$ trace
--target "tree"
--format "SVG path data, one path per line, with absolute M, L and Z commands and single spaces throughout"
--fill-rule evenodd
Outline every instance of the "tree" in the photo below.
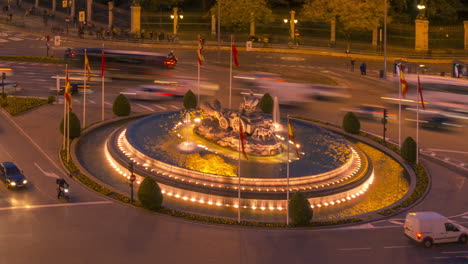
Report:
M 270 115 L 273 111 L 274 105 L 274 101 L 270 94 L 269 93 L 265 93 L 258 104 L 260 108 L 264 113 L 269 113 Z
M 288 209 L 290 219 L 291 219 L 293 224 L 296 225 L 308 225 L 311 220 L 313 216 L 313 212 L 309 202 L 305 196 L 300 192 L 296 192 L 291 198 L 289 202 L 289 211 Z
M 142 181 L 138 190 L 138 198 L 139 200 L 142 204 L 144 208 L 154 211 L 160 209 L 163 201 L 163 197 L 159 186 L 154 179 L 148 176 Z
M 183 104 L 186 110 L 187 109 L 194 109 L 197 107 L 198 103 L 197 98 L 194 93 L 190 90 L 188 90 L 186 94 L 184 96 L 183 100 Z
M 382 0 L 362 0 L 358 1 L 340 0 L 307 0 L 303 8 L 302 13 L 303 18 L 313 21 L 326 22 L 331 23 L 335 20 L 338 30 L 344 33 L 347 43 L 347 48 L 350 49 L 349 39 L 353 31 L 371 31 L 383 24 L 384 13 Z M 391 19 L 387 16 L 388 23 Z M 386 8 L 389 8 L 389 3 Z
M 114 102 L 113 107 L 113 113 L 118 116 L 127 116 L 130 114 L 131 110 L 131 106 L 127 98 L 122 94 L 118 95 Z
M 174 6 L 174 7 L 178 5 L 184 1 L 182 0 L 140 0 L 139 2 L 141 6 L 144 10 L 152 11 L 156 11 L 161 8 L 166 7 L 169 9 L 170 7 Z
M 81 132 L 81 126 L 80 121 L 76 114 L 74 112 L 70 112 L 69 115 L 70 118 L 69 125 L 70 123 L 69 138 L 72 139 L 80 136 Z M 64 120 L 63 117 L 60 124 L 60 128 L 59 128 L 62 135 L 64 135 Z
M 266 22 L 270 21 L 272 13 L 265 0 L 222 0 L 220 6 L 221 26 L 227 27 L 232 31 L 241 31 L 247 29 L 247 28 L 251 21 L 251 16 L 252 10 L 254 14 L 253 17 L 255 23 L 260 22 Z M 217 16 L 218 14 L 218 5 L 219 1 L 218 0 L 210 10 L 210 14 Z
M 359 120 L 353 112 L 349 112 L 344 116 L 343 120 L 343 124 L 342 125 L 344 130 L 349 133 L 354 134 L 358 134 L 360 130 L 360 122 Z
M 411 164 L 415 163 L 416 159 L 417 146 L 416 142 L 411 138 L 413 137 L 407 137 L 404 141 L 401 147 L 401 155 L 404 159 L 406 161 Z

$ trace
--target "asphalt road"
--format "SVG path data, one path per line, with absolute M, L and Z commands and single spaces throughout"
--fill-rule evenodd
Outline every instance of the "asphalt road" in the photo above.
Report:
M 0 187 L 0 217 L 2 221 L 0 236 L 0 263 L 142 263 L 153 261 L 172 263 L 304 263 L 468 263 L 468 247 L 457 244 L 438 245 L 431 249 L 424 249 L 412 244 L 403 236 L 402 227 L 404 213 L 385 220 L 359 226 L 319 230 L 276 230 L 250 229 L 200 224 L 146 212 L 106 200 L 71 180 L 72 204 L 55 200 L 54 176 L 64 174 L 58 165 L 57 151 L 60 144 L 60 136 L 57 129 L 61 116 L 63 104 L 48 106 L 11 118 L 3 112 L 0 116 L 0 160 L 13 160 L 23 169 L 31 184 L 28 189 L 15 191 Z M 353 98 L 351 102 L 331 102 L 315 101 L 292 108 L 283 107 L 281 111 L 341 123 L 342 110 L 359 103 L 375 103 L 380 93 L 393 89 L 392 83 L 382 81 L 372 76 L 362 77 L 356 72 L 350 73 L 344 68 L 345 61 L 334 63 L 334 59 L 322 57 L 309 57 L 301 64 L 311 68 L 293 69 L 306 75 L 311 71 L 327 71 L 335 73 L 334 78 L 352 88 Z M 412 210 L 435 210 L 466 226 L 468 221 L 467 191 L 466 176 L 444 168 L 434 163 L 426 163 L 433 178 L 431 191 L 424 201 Z M 55 66 L 9 63 L 15 70 L 15 78 L 25 90 L 24 95 L 47 96 L 49 87 L 55 87 L 55 81 L 49 77 L 61 70 Z M 444 134 L 437 132 L 422 131 L 423 147 L 440 147 L 454 151 L 463 151 L 468 149 L 464 140 L 466 129 L 456 133 Z M 207 64 L 201 74 L 224 87 L 218 95 L 225 106 L 229 77 L 225 67 Z M 132 102 L 132 109 L 137 112 L 169 110 L 183 107 L 180 101 L 164 101 L 160 102 Z M 111 117 L 111 103 L 120 90 L 139 83 L 131 82 L 106 82 L 106 119 Z M 181 63 L 174 74 L 196 75 L 196 64 L 183 61 L 195 61 L 193 51 L 180 51 Z M 244 65 L 263 62 L 262 56 L 290 64 L 290 60 L 274 59 L 278 55 L 266 54 L 241 57 Z M 100 105 L 89 103 L 87 120 L 91 123 L 100 120 Z M 380 134 L 381 125 L 373 122 L 363 122 L 362 129 Z M 81 97 L 74 98 L 75 112 L 81 116 Z M 389 129 L 390 137 L 396 140 L 396 125 L 391 123 Z M 100 92 L 98 88 L 90 101 L 100 102 Z M 232 105 L 237 105 L 241 100 L 240 96 L 234 96 Z M 411 126 L 404 126 L 404 134 L 411 133 Z M 265 60 L 265 64 L 275 69 L 279 67 Z M 282 68 L 285 72 L 292 71 L 291 65 Z M 243 87 L 235 83 L 236 90 Z M 241 67 L 234 72 L 242 72 Z

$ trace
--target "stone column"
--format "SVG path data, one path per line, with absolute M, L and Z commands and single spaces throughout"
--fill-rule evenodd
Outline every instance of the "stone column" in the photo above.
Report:
M 375 27 L 372 31 L 372 46 L 375 47 L 377 46 L 378 40 L 378 27 Z
M 211 35 L 214 36 L 216 35 L 216 17 L 215 15 L 211 15 Z
M 295 11 L 290 11 L 290 37 L 293 41 L 295 36 L 294 34 L 295 30 L 295 22 L 294 24 L 295 16 Z
M 468 21 L 464 21 L 464 49 L 467 50 L 468 50 Z
M 36 10 L 39 6 L 39 0 L 35 0 L 34 8 L 35 6 Z M 38 12 L 37 9 L 36 12 Z
M 111 29 L 113 25 L 113 13 L 114 3 L 111 1 L 109 1 L 108 4 L 108 28 Z
M 427 51 L 429 50 L 428 45 L 428 35 L 429 21 L 427 20 L 415 20 L 415 50 L 418 51 Z
M 71 9 L 70 14 L 72 20 L 73 22 L 73 18 L 76 14 L 75 13 L 75 0 L 71 0 L 71 2 L 70 11 Z M 78 21 L 78 20 L 79 19 L 75 20 Z
M 57 0 L 52 0 L 52 7 L 51 14 L 54 15 L 55 15 L 56 9 Z
M 131 32 L 134 33 L 138 33 L 140 32 L 141 18 L 141 7 L 139 6 L 131 6 Z
M 250 36 L 255 36 L 255 19 L 254 14 L 252 11 L 250 14 Z
M 92 22 L 92 8 L 93 0 L 86 0 L 87 6 L 87 15 L 86 13 L 87 17 L 86 18 L 87 24 Z
M 330 33 L 331 31 L 330 40 L 330 45 L 334 47 L 336 43 L 336 19 L 332 19 L 330 23 Z

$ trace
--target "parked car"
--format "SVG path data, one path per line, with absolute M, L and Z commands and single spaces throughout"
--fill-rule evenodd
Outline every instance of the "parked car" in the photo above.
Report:
M 428 248 L 437 243 L 459 242 L 463 244 L 466 244 L 468 240 L 468 229 L 458 224 L 452 222 L 445 217 L 435 212 L 411 212 L 406 215 L 404 227 L 404 234 L 409 238 L 421 244 L 425 247 Z
M 23 171 L 18 168 L 13 162 L 4 162 L 0 163 L 0 173 L 2 176 L 2 180 L 6 185 L 8 189 L 13 188 L 18 188 L 26 186 L 28 182 L 26 178 L 23 174 Z

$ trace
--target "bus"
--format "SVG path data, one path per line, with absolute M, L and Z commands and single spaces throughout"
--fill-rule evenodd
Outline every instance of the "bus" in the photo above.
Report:
M 102 57 L 102 53 L 104 50 L 105 64 L 105 75 L 112 78 L 123 78 L 121 79 L 134 78 L 140 79 L 143 77 L 151 78 L 158 74 L 158 70 L 163 69 L 173 69 L 177 64 L 177 57 L 173 55 L 169 55 L 158 53 L 109 49 L 95 48 L 90 48 L 86 50 L 91 69 L 101 69 Z M 65 60 L 71 60 L 76 67 L 84 67 L 84 48 L 79 48 L 75 49 L 68 49 L 65 53 Z

